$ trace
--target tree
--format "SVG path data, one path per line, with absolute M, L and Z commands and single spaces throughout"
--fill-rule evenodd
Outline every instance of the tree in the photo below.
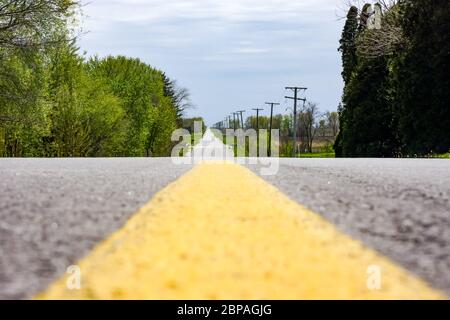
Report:
M 425 156 L 430 154 L 448 152 L 450 148 L 450 99 L 449 82 L 450 28 L 448 22 L 450 18 L 450 8 L 446 0 L 401 0 L 401 1 L 383 1 L 384 10 L 380 28 L 370 30 L 366 28 L 366 19 L 370 14 L 369 5 L 363 8 L 356 42 L 357 54 L 357 65 L 344 89 L 342 108 L 340 112 L 341 129 L 335 145 L 336 155 L 343 156 Z
M 40 141 L 40 135 L 45 133 L 47 129 L 47 124 L 48 106 L 45 101 L 45 67 L 43 63 L 43 57 L 39 52 L 35 52 L 27 49 L 23 50 L 17 50 L 0 51 L 0 133 L 3 137 L 2 139 L 3 143 L 2 149 L 5 156 L 40 155 L 38 151 Z
M 123 57 L 93 58 L 87 61 L 78 51 L 70 29 L 74 15 L 78 7 L 76 0 L 5 0 L 0 3 L 0 156 L 54 156 L 75 157 L 169 155 L 171 145 L 171 133 L 177 126 L 177 121 L 183 111 L 191 105 L 187 89 L 179 88 L 174 81 L 170 81 L 173 91 L 168 97 L 163 73 L 136 59 Z
M 391 157 L 399 154 L 399 145 L 397 121 L 394 115 L 392 100 L 392 95 L 396 95 L 392 91 L 390 77 L 390 57 L 386 55 L 368 58 L 365 54 L 364 49 L 372 45 L 373 32 L 379 32 L 379 30 L 367 30 L 368 21 L 370 14 L 370 5 L 365 5 L 361 11 L 357 35 L 355 39 L 356 47 L 357 64 L 353 71 L 349 81 L 345 84 L 340 113 L 340 121 L 341 129 L 335 144 L 335 151 L 337 156 L 356 157 Z
M 68 27 L 68 21 L 74 14 L 78 6 L 77 1 L 61 0 L 3 0 L 0 5 L 0 134 L 3 142 L 2 153 L 6 156 L 40 156 L 45 155 L 42 138 L 48 135 L 50 127 L 49 116 L 51 108 L 48 102 L 47 81 L 47 67 L 48 49 L 60 43 L 67 41 Z
M 66 34 L 60 31 L 67 26 L 67 20 L 73 16 L 78 6 L 78 2 L 73 0 L 4 0 L 0 5 L 0 48 L 26 48 L 47 45 L 66 40 Z
M 356 38 L 358 27 L 358 9 L 353 5 L 348 12 L 346 22 L 342 34 L 340 41 L 340 45 L 338 50 L 342 55 L 342 62 L 343 68 L 342 75 L 345 83 L 348 83 L 357 63 L 356 56 Z
M 342 52 L 341 53 L 343 70 L 342 75 L 346 87 L 350 81 L 353 73 L 357 65 L 356 46 L 356 39 L 358 32 L 358 8 L 354 6 L 351 6 L 348 12 L 346 22 L 342 34 L 338 51 Z M 341 133 L 339 133 L 336 138 L 334 146 L 336 157 L 340 157 L 343 156 L 342 138 L 343 138 Z M 343 123 L 343 118 L 340 118 L 340 122 Z M 342 117 L 342 112 L 340 112 L 340 117 Z M 345 93 L 345 86 L 344 90 Z
M 190 94 L 188 89 L 183 87 L 179 87 L 176 81 L 169 78 L 163 72 L 164 88 L 164 95 L 170 99 L 176 110 L 177 121 L 179 125 L 182 125 L 182 119 L 184 115 L 186 110 L 193 107 L 193 105 L 190 99 Z
M 335 138 L 337 137 L 340 127 L 339 119 L 339 115 L 338 112 L 328 112 L 325 114 L 327 125 L 327 127 L 330 129 L 333 136 Z
M 341 118 L 342 122 L 342 148 L 343 156 L 350 157 L 391 157 L 397 155 L 399 146 L 398 140 L 396 120 L 393 116 L 393 112 L 389 97 L 390 84 L 388 79 L 389 73 L 386 58 L 380 58 L 375 60 L 367 61 L 359 65 L 352 80 L 349 84 L 344 95 L 344 107 Z
M 320 119 L 318 125 L 317 131 L 318 131 L 320 137 L 325 138 L 327 134 L 327 124 L 325 119 Z
M 128 123 L 126 135 L 126 144 L 124 148 L 124 155 L 131 156 L 140 156 L 160 154 L 167 154 L 167 150 L 164 151 L 161 145 L 170 146 L 171 133 L 177 126 L 177 109 L 172 100 L 167 94 L 163 73 L 142 62 L 138 59 L 127 58 L 122 56 L 116 57 L 109 57 L 101 60 L 94 58 L 89 63 L 91 72 L 106 81 L 114 94 L 122 100 L 126 120 Z
M 124 113 L 118 98 L 113 95 L 106 83 L 100 78 L 96 78 L 88 72 L 83 59 L 77 55 L 77 48 L 72 44 L 61 46 L 52 53 L 50 80 L 50 100 L 52 104 L 51 121 L 52 119 L 51 140 L 56 156 L 73 157 L 98 156 L 107 156 L 121 154 L 120 145 L 125 143 L 124 137 L 120 133 L 119 129 L 123 128 L 122 118 Z
M 401 25 L 401 11 L 399 5 L 393 5 L 389 7 L 387 4 L 382 5 L 387 8 L 381 19 L 381 24 L 380 28 L 370 29 L 365 29 L 365 35 L 362 40 L 357 45 L 359 54 L 366 60 L 378 58 L 384 56 L 395 56 L 397 53 L 402 52 L 407 48 L 408 42 Z M 376 4 L 381 12 L 380 4 Z
M 426 155 L 430 153 L 444 153 L 450 150 L 450 62 L 450 26 L 448 22 L 450 18 L 450 7 L 447 0 L 405 0 L 400 2 L 402 14 L 401 25 L 408 40 L 409 45 L 407 49 L 395 59 L 395 82 L 398 92 L 397 102 L 398 104 L 397 113 L 403 153 L 413 156 L 419 155 Z
M 303 144 L 307 151 L 307 152 L 312 153 L 313 142 L 317 132 L 317 119 L 319 112 L 318 106 L 316 103 L 308 102 L 300 113 L 299 115 L 300 131 L 300 136 L 302 140 Z

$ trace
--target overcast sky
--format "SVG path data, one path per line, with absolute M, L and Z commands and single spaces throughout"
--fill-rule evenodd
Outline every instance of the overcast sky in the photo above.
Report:
M 287 113 L 286 108 L 293 102 L 285 99 L 285 86 L 308 86 L 307 98 L 318 103 L 322 111 L 336 110 L 341 94 L 342 86 L 340 57 L 337 49 L 343 22 L 336 17 L 341 14 L 339 7 L 343 0 L 85 0 L 83 27 L 85 32 L 80 41 L 81 49 L 89 55 L 124 55 L 138 58 L 147 63 L 166 72 L 170 77 L 178 80 L 179 84 L 189 89 L 196 109 L 189 111 L 189 116 L 203 116 L 210 125 L 221 120 L 233 111 L 261 107 L 268 101 L 281 102 L 282 106 L 278 108 L 280 113 Z

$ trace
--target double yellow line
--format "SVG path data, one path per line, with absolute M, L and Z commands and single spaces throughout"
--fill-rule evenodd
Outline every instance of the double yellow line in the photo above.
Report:
M 205 163 L 198 166 L 160 192 L 128 221 L 126 225 L 97 246 L 90 254 L 78 263 L 81 271 L 81 287 L 78 291 L 68 289 L 66 275 L 36 297 L 42 299 L 433 299 L 446 298 L 443 294 L 432 289 L 424 282 L 395 264 L 342 233 L 318 215 L 292 201 L 276 189 L 243 167 L 232 164 Z

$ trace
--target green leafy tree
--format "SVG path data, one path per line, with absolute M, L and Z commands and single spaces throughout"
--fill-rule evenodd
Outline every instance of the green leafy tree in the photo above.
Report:
M 78 1 L 68 0 L 2 0 L 0 3 L 0 48 L 26 48 L 52 45 L 58 42 L 66 40 L 66 34 L 62 32 L 68 25 L 68 21 L 73 17 L 75 12 L 78 8 Z
M 40 147 L 40 136 L 45 133 L 48 128 L 48 106 L 45 100 L 45 70 L 43 62 L 43 57 L 40 53 L 27 49 L 14 49 L 16 50 L 0 51 L 0 135 L 2 135 L 2 142 L 1 151 L 4 156 L 28 156 L 41 155 L 39 151 Z
M 91 72 L 107 82 L 113 93 L 121 99 L 125 113 L 124 117 L 128 123 L 126 135 L 126 143 L 124 147 L 124 155 L 131 156 L 160 155 L 165 155 L 169 153 L 164 146 L 171 146 L 171 133 L 177 126 L 177 110 L 170 97 L 166 96 L 164 78 L 163 73 L 138 60 L 120 56 L 118 57 L 109 57 L 103 60 L 93 59 L 89 62 Z
M 51 131 L 52 135 L 50 140 L 53 144 L 57 156 L 74 157 L 119 155 L 122 151 L 121 147 L 125 143 L 124 138 L 119 129 L 123 128 L 122 118 L 124 113 L 119 99 L 113 95 L 105 82 L 100 78 L 95 78 L 84 64 L 84 59 L 77 55 L 77 49 L 72 45 L 63 45 L 53 53 L 51 62 L 50 83 L 50 98 L 52 102 L 52 126 Z

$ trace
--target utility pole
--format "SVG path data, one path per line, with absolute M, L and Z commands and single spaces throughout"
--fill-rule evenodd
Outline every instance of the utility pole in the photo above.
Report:
M 272 135 L 273 117 L 273 110 L 274 106 L 276 106 L 280 105 L 280 103 L 268 102 L 264 103 L 271 106 L 270 121 L 269 133 L 269 137 L 268 154 L 270 158 L 272 154 L 271 153 Z
M 237 115 L 234 111 L 233 114 L 233 127 L 236 132 L 237 127 L 236 129 L 236 115 Z
M 256 130 L 258 133 L 259 127 L 259 111 L 263 111 L 264 109 L 259 108 L 255 108 L 251 110 L 257 111 L 256 112 Z
M 260 142 L 259 135 L 259 111 L 263 111 L 265 109 L 257 108 L 251 109 L 255 111 L 256 111 L 256 125 L 257 143 L 257 155 L 259 158 L 259 146 Z
M 237 111 L 238 114 L 240 114 L 241 123 L 242 125 L 242 129 L 244 130 L 243 113 L 245 113 L 246 111 L 246 110 L 240 110 L 242 111 Z
M 305 104 L 306 99 L 304 98 L 298 98 L 298 96 L 299 92 L 308 90 L 304 87 L 287 87 L 284 89 L 288 90 L 292 90 L 294 93 L 294 97 L 286 96 L 284 97 L 287 99 L 293 99 L 294 101 L 294 109 L 293 130 L 293 139 L 294 143 L 293 152 L 293 158 L 297 157 L 297 102 L 302 100 Z

